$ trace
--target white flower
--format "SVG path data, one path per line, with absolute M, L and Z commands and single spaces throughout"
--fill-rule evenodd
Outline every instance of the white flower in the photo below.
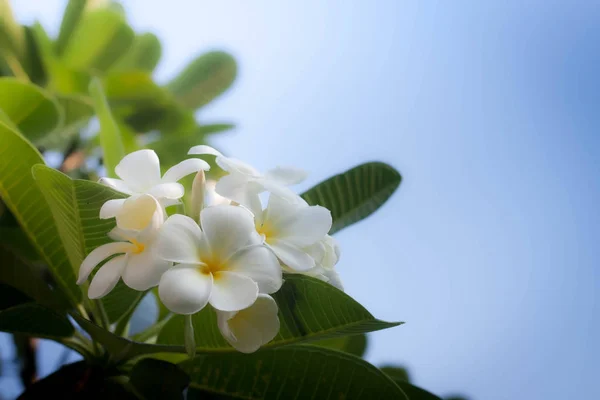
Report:
M 154 244 L 160 227 L 165 219 L 162 208 L 155 198 L 149 195 L 141 195 L 139 196 L 131 197 L 124 202 L 123 208 L 129 211 L 121 216 L 121 227 L 116 227 L 108 234 L 115 242 L 102 245 L 90 252 L 81 264 L 77 284 L 82 284 L 98 264 L 110 257 L 117 255 L 102 265 L 93 278 L 87 295 L 92 299 L 103 297 L 113 289 L 121 277 L 126 285 L 138 291 L 143 291 L 157 285 L 163 272 L 167 270 L 172 264 L 158 257 L 154 252 Z
M 315 261 L 315 267 L 308 271 L 304 272 L 305 275 L 309 275 L 322 280 L 328 282 L 337 288 L 343 291 L 343 285 L 335 267 L 340 257 L 340 249 L 336 240 L 329 235 L 326 235 L 324 239 L 307 248 L 306 250 Z M 285 272 L 295 272 L 285 268 Z
M 236 312 L 231 312 L 217 311 L 217 320 L 219 329 L 226 341 L 239 351 L 245 353 L 251 353 L 256 351 L 263 345 L 271 341 L 279 332 L 280 324 L 277 305 L 273 298 L 264 294 L 259 294 L 254 304 L 247 308 Z
M 271 194 L 266 208 L 263 210 L 257 195 L 249 202 L 251 211 L 255 214 L 255 227 L 257 232 L 268 247 L 270 247 L 284 265 L 298 272 L 304 272 L 316 267 L 315 258 L 308 252 L 311 247 L 324 239 L 332 225 L 332 218 L 329 210 L 320 206 L 309 206 L 304 200 L 297 196 L 293 201 Z
M 273 293 L 282 286 L 282 272 L 277 260 L 269 250 L 256 241 L 252 215 L 245 209 L 238 206 L 220 205 L 203 209 L 200 214 L 201 229 L 193 219 L 182 215 L 172 215 L 164 224 L 159 235 L 157 250 L 160 256 L 166 260 L 179 264 L 163 274 L 159 284 L 159 295 L 164 305 L 172 311 L 179 314 L 192 314 L 198 312 L 208 303 L 219 311 L 239 311 L 253 304 L 259 293 Z
M 123 193 L 130 195 L 149 194 L 155 197 L 165 207 L 176 203 L 184 194 L 184 188 L 178 181 L 189 174 L 204 170 L 209 170 L 209 164 L 203 160 L 195 158 L 185 160 L 168 169 L 161 178 L 161 172 L 159 158 L 153 150 L 144 149 L 130 153 L 123 158 L 115 168 L 115 173 L 122 179 L 101 178 L 100 183 L 107 185 Z M 123 199 L 108 201 L 103 207 L 100 218 L 111 218 L 116 216 L 124 201 Z
M 296 184 L 301 182 L 306 178 L 307 174 L 305 171 L 290 167 L 278 167 L 262 174 L 251 166 L 237 159 L 223 156 L 220 152 L 209 146 L 203 145 L 193 146 L 187 154 L 200 155 L 216 155 L 215 161 L 219 167 L 229 173 L 219 180 L 216 186 L 216 192 L 220 195 L 248 207 L 249 197 L 262 192 L 267 191 L 274 193 L 282 197 L 292 198 L 297 195 L 285 186 Z

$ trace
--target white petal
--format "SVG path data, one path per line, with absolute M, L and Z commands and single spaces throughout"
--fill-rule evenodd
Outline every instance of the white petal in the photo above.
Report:
M 289 198 L 285 198 L 274 194 L 270 194 L 264 218 L 274 229 L 279 230 L 280 224 L 281 224 L 302 208 L 306 208 L 302 204 Z
M 277 227 L 278 237 L 283 238 L 299 246 L 309 246 L 320 240 L 324 239 L 325 235 L 329 232 L 332 224 L 331 212 L 326 208 L 319 206 L 310 206 L 298 210 L 287 218 L 279 222 Z
M 123 281 L 126 285 L 135 290 L 144 291 L 159 284 L 161 276 L 165 272 L 171 267 L 171 263 L 160 258 L 150 249 L 146 249 L 138 254 L 130 254 L 128 261 L 122 274 Z
M 202 229 L 206 237 L 214 258 L 223 262 L 238 250 L 247 244 L 255 231 L 253 216 L 249 211 L 241 207 L 226 205 L 219 205 L 206 208 L 202 211 L 200 216 Z
M 94 268 L 101 262 L 112 255 L 125 253 L 131 250 L 133 246 L 129 243 L 125 242 L 115 242 L 102 245 L 98 247 L 88 254 L 80 266 L 77 284 L 82 284 L 88 277 Z
M 238 174 L 245 175 L 251 178 L 258 178 L 262 177 L 262 174 L 252 166 L 240 160 L 234 158 L 226 157 L 220 156 L 222 157 L 217 157 L 215 161 L 220 168 L 230 173 L 234 173 Z
M 157 254 L 162 258 L 169 261 L 177 263 L 186 263 L 197 264 L 200 262 L 199 253 L 203 241 L 202 232 L 196 222 L 190 218 L 179 214 L 175 214 L 168 218 L 161 228 L 155 245 Z
M 269 246 L 281 261 L 282 262 L 292 269 L 298 271 L 307 271 L 315 266 L 315 261 L 308 253 L 294 245 L 282 240 L 277 240 L 269 242 Z
M 278 308 L 276 303 L 269 295 L 259 295 L 254 304 L 248 308 L 235 313 L 217 311 L 218 326 L 224 338 L 235 348 L 239 351 L 245 353 L 251 353 L 255 351 L 272 340 L 278 334 L 280 327 L 280 322 L 278 318 Z
M 138 192 L 142 192 L 159 183 L 161 178 L 160 169 L 160 165 L 158 157 L 153 150 L 144 149 L 133 152 L 127 155 L 119 162 L 115 168 L 115 173 L 133 189 Z
M 97 299 L 102 297 L 109 293 L 116 285 L 120 277 L 127 260 L 127 256 L 123 255 L 114 258 L 105 263 L 97 272 L 93 278 L 88 290 L 88 297 L 91 299 Z
M 150 225 L 156 212 L 163 213 L 160 205 L 155 198 L 150 195 L 144 194 L 145 195 L 133 196 L 125 201 L 116 216 L 116 220 L 117 226 L 121 229 L 128 230 L 141 231 Z
M 164 305 L 171 311 L 178 314 L 193 314 L 201 310 L 207 304 L 211 294 L 213 283 L 212 275 L 202 273 L 192 265 L 179 265 L 178 267 L 172 268 L 164 273 L 160 279 L 159 288 L 159 296 Z
M 340 277 L 336 270 L 332 269 L 327 269 L 322 273 L 328 278 L 328 282 L 335 287 L 344 292 L 344 288 Z
M 215 187 L 215 190 L 218 195 L 234 201 L 240 204 L 250 208 L 252 207 L 254 199 L 258 196 L 258 194 L 264 191 L 264 188 L 256 183 L 246 176 L 241 174 L 231 174 L 223 177 L 218 181 Z
M 258 247 L 251 247 L 246 250 L 241 250 L 232 257 L 226 268 L 230 271 L 247 276 L 257 283 L 259 288 L 260 293 L 265 293 L 269 294 L 278 291 L 282 285 L 282 275 L 281 268 L 277 259 L 271 251 L 263 246 Z
M 200 170 L 204 170 L 208 171 L 210 169 L 210 165 L 206 161 L 196 158 L 192 158 L 183 161 L 179 163 L 168 169 L 165 173 L 162 178 L 162 182 L 167 183 L 172 182 L 176 182 L 188 175 L 194 173 L 198 172 Z
M 209 302 L 216 309 L 222 311 L 237 311 L 249 307 L 256 300 L 259 291 L 258 286 L 252 279 L 234 272 L 220 271 L 213 274 L 213 287 Z
M 275 167 L 277 168 L 268 171 L 264 174 L 265 178 L 276 182 L 282 185 L 290 185 L 297 184 L 305 180 L 309 173 L 301 169 L 290 167 Z
M 123 205 L 127 199 L 112 199 L 114 200 L 109 200 L 105 202 L 102 206 L 100 210 L 99 217 L 101 219 L 106 219 L 113 218 L 116 216 Z
M 212 147 L 207 145 L 199 145 L 192 147 L 188 152 L 189 155 L 209 155 L 222 156 L 222 154 L 218 151 Z
M 99 183 L 103 184 L 125 194 L 129 194 L 130 195 L 134 193 L 134 191 L 128 184 L 121 180 L 112 178 L 111 178 L 104 177 L 99 179 Z
M 148 194 L 152 195 L 158 199 L 179 199 L 184 196 L 185 191 L 184 187 L 179 183 L 160 183 L 148 189 Z
M 262 187 L 262 189 L 293 202 L 297 201 L 298 195 L 289 188 L 269 179 L 261 178 L 255 180 L 256 184 Z

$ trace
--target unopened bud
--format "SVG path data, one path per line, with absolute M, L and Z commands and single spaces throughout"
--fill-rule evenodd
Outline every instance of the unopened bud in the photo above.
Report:
M 206 181 L 205 174 L 203 170 L 199 170 L 194 179 L 192 184 L 191 203 L 191 207 L 189 216 L 198 222 L 200 213 L 204 206 L 205 194 L 205 187 Z

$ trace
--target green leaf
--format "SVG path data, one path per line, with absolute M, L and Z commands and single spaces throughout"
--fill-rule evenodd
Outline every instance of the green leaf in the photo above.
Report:
M 73 313 L 73 317 L 82 328 L 88 332 L 93 339 L 104 346 L 113 357 L 114 361 L 126 360 L 135 357 L 157 353 L 185 353 L 183 346 L 175 346 L 141 343 L 119 336 L 100 327 L 79 315 Z
M 231 86 L 235 79 L 237 74 L 237 65 L 234 58 L 225 52 L 215 51 L 201 55 L 195 59 L 174 79 L 167 86 L 168 88 L 182 104 L 189 108 L 196 109 L 206 105 L 220 95 Z
M 188 392 L 188 399 L 198 399 L 214 395 L 222 395 L 244 399 L 359 399 L 408 399 L 401 389 L 390 379 L 375 367 L 363 360 L 347 354 L 319 347 L 303 345 L 298 345 L 275 349 L 263 350 L 250 354 L 202 355 L 179 365 L 191 375 L 191 382 Z
M 71 68 L 77 70 L 95 70 L 104 72 L 120 58 L 127 53 L 133 42 L 135 35 L 122 16 L 117 12 L 107 9 L 85 12 L 67 44 L 62 55 L 63 62 Z
M 401 183 L 402 177 L 393 167 L 381 162 L 370 162 L 353 168 L 341 174 L 332 177 L 303 193 L 302 197 L 311 205 L 320 205 L 332 211 L 333 223 L 330 234 L 334 233 L 365 218 L 377 210 L 393 193 Z
M 67 296 L 74 304 L 78 303 L 81 297 L 81 293 L 77 285 L 74 273 L 54 222 L 52 212 L 35 182 L 31 171 L 32 165 L 44 163 L 43 159 L 34 147 L 17 132 L 4 123 L 0 121 L 0 177 L 0 194 L 7 205 L 38 252 L 44 259 L 57 282 Z
M 150 72 L 154 70 L 160 59 L 162 51 L 159 39 L 153 33 L 145 33 L 140 35 L 136 35 L 133 43 L 128 52 L 113 65 L 112 70 L 126 71 L 131 70 L 138 70 Z
M 358 357 L 363 357 L 367 347 L 367 337 L 364 333 L 359 335 L 345 336 L 318 341 L 311 343 L 314 345 L 320 346 L 352 354 Z
M 381 321 L 374 318 L 367 310 L 345 293 L 328 284 L 317 279 L 299 275 L 287 275 L 283 287 L 273 296 L 279 307 L 280 333 L 264 348 L 279 346 L 305 341 L 318 340 L 333 337 L 356 334 L 389 328 L 401 324 Z M 235 351 L 222 337 L 218 329 L 215 311 L 208 307 L 193 315 L 197 352 L 224 351 Z M 184 316 L 174 315 L 162 329 L 156 343 L 178 345 L 184 345 Z
M 130 384 L 135 388 L 137 393 L 141 394 L 146 400 L 177 399 L 184 399 L 183 390 L 188 386 L 190 379 L 188 375 L 176 365 L 164 361 L 146 358 L 135 364 L 130 374 Z
M 52 339 L 72 336 L 74 332 L 74 328 L 65 315 L 57 312 L 38 304 L 32 303 L 25 303 L 0 311 L 0 331 L 25 334 L 33 336 Z
M 58 36 L 55 43 L 55 48 L 58 55 L 62 54 L 67 44 L 73 36 L 73 33 L 79 22 L 86 8 L 87 0 L 69 0 L 66 6 L 63 16 Z
M 107 234 L 115 225 L 114 220 L 100 220 L 99 215 L 99 210 L 106 201 L 125 197 L 125 195 L 103 185 L 83 180 L 73 180 L 60 172 L 44 165 L 38 165 L 33 168 L 34 176 L 50 207 L 61 238 L 69 257 L 73 270 L 76 275 L 83 260 L 92 250 L 111 241 Z M 110 322 L 114 322 L 120 319 L 127 311 L 132 301 L 136 299 L 139 293 L 120 282 L 102 301 Z
M 90 85 L 90 92 L 94 101 L 94 105 L 100 124 L 100 142 L 102 147 L 104 164 L 106 168 L 107 175 L 110 177 L 116 177 L 114 169 L 121 159 L 125 156 L 125 152 L 123 144 L 117 124 L 114 120 L 103 92 L 101 84 L 98 79 L 94 79 Z
M 58 95 L 57 99 L 64 113 L 65 118 L 62 126 L 36 143 L 40 146 L 47 148 L 57 148 L 64 149 L 69 143 L 89 122 L 94 113 L 94 110 L 90 99 L 80 95 Z
M 0 50 L 11 51 L 18 59 L 22 59 L 25 48 L 25 34 L 22 26 L 15 20 L 10 4 L 9 0 L 0 0 Z
M 34 141 L 53 131 L 62 121 L 63 116 L 59 107 L 55 99 L 54 99 L 42 89 L 32 84 L 18 80 L 18 79 L 5 77 L 0 79 L 0 107 L 4 112 L 25 136 L 30 140 Z

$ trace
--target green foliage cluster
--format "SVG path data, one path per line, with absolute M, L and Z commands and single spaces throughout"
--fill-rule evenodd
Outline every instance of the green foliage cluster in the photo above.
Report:
M 379 369 L 363 360 L 368 333 L 401 324 L 379 320 L 353 299 L 327 283 L 305 276 L 288 275 L 282 290 L 275 295 L 282 327 L 275 339 L 254 354 L 240 354 L 227 344 L 216 329 L 214 312 L 207 308 L 193 316 L 197 356 L 189 360 L 183 345 L 184 318 L 161 307 L 158 319 L 144 331 L 130 335 L 130 318 L 144 295 L 156 296 L 155 290 L 140 294 L 121 283 L 104 299 L 92 301 L 86 297 L 87 287 L 76 285 L 77 271 L 88 252 L 107 242 L 112 223 L 98 218 L 100 206 L 109 199 L 123 198 L 122 194 L 97 183 L 97 165 L 103 165 L 109 177 L 122 156 L 145 146 L 154 149 L 168 166 L 192 146 L 206 142 L 210 135 L 233 128 L 229 123 L 202 124 L 195 118 L 195 112 L 222 94 L 236 80 L 237 62 L 226 52 L 214 51 L 198 56 L 166 85 L 158 85 L 151 75 L 161 56 L 161 44 L 153 33 L 137 33 L 129 26 L 121 6 L 104 1 L 69 0 L 57 38 L 51 38 L 39 23 L 26 27 L 15 22 L 7 0 L 0 0 L 0 331 L 54 340 L 82 354 L 84 361 L 68 365 L 29 388 L 21 398 L 39 397 L 156 399 L 199 398 L 281 399 L 290 398 L 344 398 L 437 399 L 434 395 L 413 386 L 394 369 Z M 387 164 L 372 162 L 357 166 L 317 185 L 302 195 L 309 204 L 319 204 L 332 210 L 333 233 L 367 217 L 385 203 L 402 181 L 399 173 Z M 51 150 L 65 155 L 58 169 L 47 166 L 43 154 Z M 99 121 L 97 132 L 89 129 L 92 119 Z

